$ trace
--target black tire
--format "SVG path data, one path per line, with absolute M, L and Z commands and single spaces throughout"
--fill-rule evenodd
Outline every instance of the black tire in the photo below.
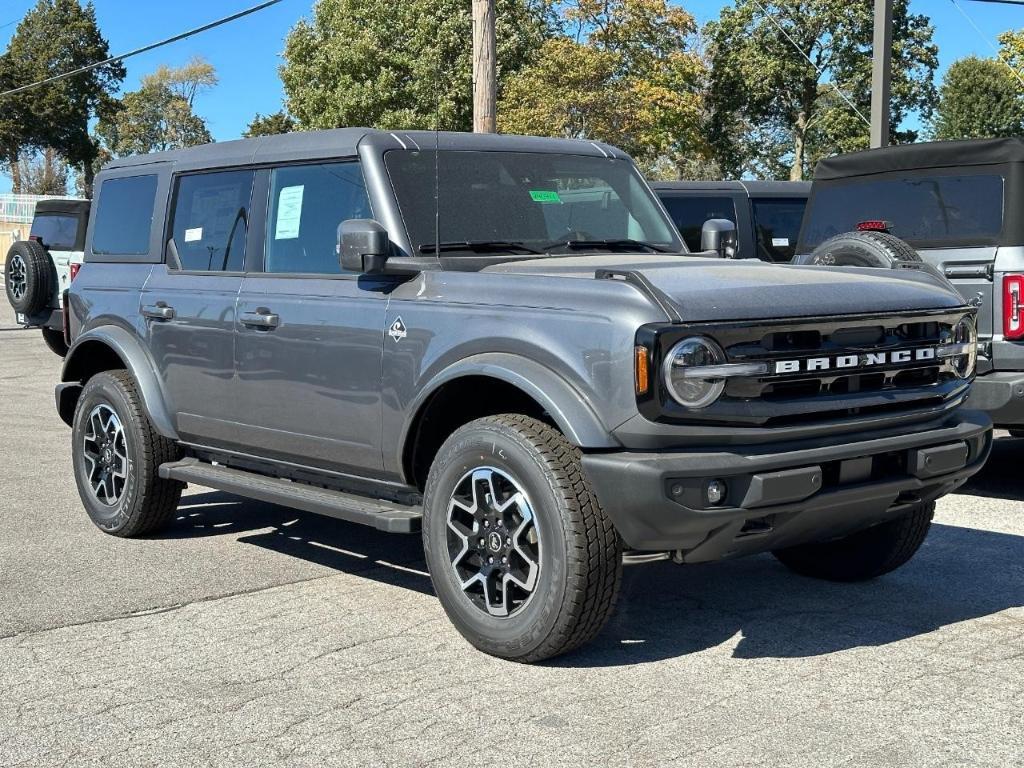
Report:
M 791 570 L 805 576 L 840 582 L 852 582 L 868 580 L 895 570 L 910 560 L 924 542 L 930 527 L 936 505 L 932 501 L 896 519 L 833 541 L 805 544 L 774 551 L 774 555 Z
M 63 332 L 52 328 L 43 328 L 41 329 L 44 342 L 50 350 L 62 358 L 66 356 L 68 351 L 68 345 L 66 344 Z
M 884 232 L 864 231 L 854 231 L 835 236 L 819 244 L 811 253 L 798 256 L 792 263 L 797 264 L 828 266 L 852 266 L 886 268 L 894 268 L 901 262 L 922 262 L 921 257 L 914 248 L 896 236 Z
M 602 628 L 614 609 L 622 574 L 622 544 L 618 533 L 595 499 L 582 472 L 579 452 L 556 429 L 535 419 L 520 415 L 503 415 L 478 419 L 456 430 L 442 446 L 431 467 L 425 491 L 423 537 L 426 560 L 439 601 L 457 630 L 473 645 L 488 654 L 520 662 L 535 662 L 565 653 L 591 640 Z M 448 515 L 452 500 L 466 481 L 476 485 L 473 470 L 494 471 L 518 485 L 532 511 L 538 541 L 533 592 L 505 616 L 491 615 L 482 583 L 483 599 L 464 591 L 454 564 Z M 508 602 L 510 585 L 505 582 L 501 598 Z M 514 553 L 508 552 L 510 568 Z
M 17 241 L 9 249 L 5 264 L 5 287 L 8 299 L 15 311 L 29 315 L 36 314 L 47 307 L 56 284 L 56 271 L 50 256 L 40 243 L 33 241 Z
M 131 537 L 157 532 L 173 519 L 184 485 L 180 482 L 161 479 L 157 470 L 162 463 L 180 459 L 181 451 L 177 444 L 157 434 L 145 413 L 136 383 L 128 371 L 118 370 L 95 374 L 85 385 L 77 403 L 73 421 L 72 450 L 75 477 L 81 499 L 93 523 L 106 533 L 121 537 Z M 123 460 L 121 464 L 124 480 L 111 483 L 120 494 L 110 494 L 110 504 L 93 489 L 93 475 L 87 453 L 95 450 L 98 443 L 94 439 L 87 448 L 86 440 L 92 429 L 90 425 L 94 412 L 102 419 L 110 411 L 115 415 L 121 426 Z

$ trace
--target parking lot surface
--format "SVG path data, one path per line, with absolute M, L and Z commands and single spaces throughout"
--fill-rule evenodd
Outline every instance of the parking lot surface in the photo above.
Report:
M 81 508 L 71 473 L 69 431 L 55 414 L 51 397 L 61 362 L 45 348 L 38 333 L 0 326 L 0 766 L 284 765 L 721 766 L 1004 766 L 1024 764 L 1024 443 L 1002 435 L 989 465 L 962 493 L 943 500 L 927 543 L 908 567 L 872 583 L 842 586 L 793 576 L 769 556 L 704 566 L 648 565 L 627 568 L 619 609 L 597 641 L 573 654 L 533 668 L 496 660 L 472 650 L 451 627 L 433 596 L 417 538 L 394 536 L 193 487 L 186 493 L 173 529 L 153 539 L 119 540 L 96 531 Z

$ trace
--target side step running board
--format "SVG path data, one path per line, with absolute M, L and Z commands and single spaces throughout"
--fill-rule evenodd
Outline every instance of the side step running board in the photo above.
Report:
M 412 507 L 329 489 L 321 488 L 200 461 L 194 458 L 187 458 L 180 461 L 162 464 L 159 468 L 159 477 L 195 484 L 259 500 L 369 526 L 391 533 L 415 533 L 421 531 L 422 507 Z

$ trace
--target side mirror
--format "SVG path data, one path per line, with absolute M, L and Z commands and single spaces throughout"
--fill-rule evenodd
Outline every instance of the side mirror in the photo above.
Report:
M 715 251 L 723 258 L 735 258 L 738 250 L 738 241 L 736 225 L 729 219 L 709 219 L 703 224 L 701 236 L 701 251 Z
M 343 270 L 372 274 L 383 272 L 390 252 L 390 240 L 387 230 L 377 221 L 370 219 L 350 219 L 342 222 L 338 231 L 340 264 Z

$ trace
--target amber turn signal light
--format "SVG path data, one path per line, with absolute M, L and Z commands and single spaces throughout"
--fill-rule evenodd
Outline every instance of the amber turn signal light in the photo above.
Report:
M 635 391 L 637 395 L 645 395 L 649 390 L 649 378 L 648 351 L 646 347 L 640 346 L 635 346 Z

